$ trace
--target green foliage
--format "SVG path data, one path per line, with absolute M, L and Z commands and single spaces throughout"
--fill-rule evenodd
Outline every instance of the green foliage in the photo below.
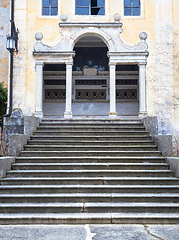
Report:
M 7 103 L 7 88 L 4 87 L 2 82 L 1 84 L 0 82 L 0 117 L 1 117 L 6 113 Z

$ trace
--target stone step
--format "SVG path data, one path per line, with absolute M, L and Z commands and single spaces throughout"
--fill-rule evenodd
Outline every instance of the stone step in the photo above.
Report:
M 75 202 L 67 203 L 50 203 L 52 202 L 45 203 L 41 202 L 43 203 L 0 203 L 0 213 L 78 213 L 83 212 L 83 203 L 73 203 Z
M 107 119 L 101 118 L 96 119 L 94 118 L 82 118 L 75 119 L 75 118 L 67 120 L 66 118 L 66 120 L 62 118 L 61 119 L 55 118 L 44 118 L 41 120 L 41 124 L 49 124 L 51 125 L 56 123 L 61 124 L 80 124 L 78 125 L 85 124 L 134 124 L 138 123 L 140 124 L 142 123 L 140 119 L 138 117 L 134 117 L 132 118 L 123 118 L 113 119 L 105 118 Z
M 160 186 L 167 185 L 174 185 L 179 184 L 179 179 L 174 177 L 130 177 L 77 177 L 47 177 L 18 177 L 14 177 L 10 176 L 12 177 L 7 177 L 1 180 L 1 185 L 54 185 L 162 185 Z
M 3 213 L 79 213 L 83 212 L 88 213 L 113 213 L 117 212 L 122 213 L 173 213 L 179 213 L 179 203 L 161 203 L 155 202 L 157 203 L 143 202 L 139 202 L 130 203 L 132 202 L 112 203 L 114 202 L 108 203 L 103 202 L 101 203 L 92 202 L 82 203 L 69 202 L 67 203 L 53 203 L 49 202 L 51 203 L 0 203 L 0 212 Z
M 102 212 L 106 213 L 110 212 L 110 213 L 118 212 L 133 213 L 131 212 L 140 213 L 179 213 L 179 203 L 158 203 L 142 202 L 137 203 L 139 202 L 130 203 L 132 202 L 112 203 L 107 203 L 103 202 L 105 203 L 85 203 L 84 206 L 84 212 L 91 213 L 102 213 Z
M 20 157 L 16 158 L 16 163 L 35 163 L 33 162 L 40 163 L 163 163 L 165 162 L 165 158 L 160 156 L 159 157 L 153 156 L 155 157 L 148 157 L 144 156 L 140 157 L 117 157 L 95 156 L 97 157 L 93 156 L 89 157 L 90 156 L 72 156 L 70 157 Z
M 169 177 L 173 176 L 173 172 L 169 170 L 9 170 L 11 171 L 7 171 L 7 177 L 58 177 L 77 177 L 75 178 L 84 177 Z
M 110 132 L 123 131 L 127 130 L 128 131 L 146 131 L 145 127 L 142 125 L 106 125 L 108 126 L 102 125 L 90 125 L 86 126 L 78 125 L 62 125 L 64 126 L 58 125 L 51 125 L 47 126 L 45 125 L 41 125 L 37 127 L 37 131 L 60 131 L 64 132 L 73 131 L 88 131 L 86 132 L 93 131 L 97 131 L 97 132 L 102 130 L 105 131 Z
M 35 213 L 31 214 L 26 213 L 24 214 L 19 213 L 15 214 L 5 214 L 7 213 L 0 214 L 0 224 L 2 225 L 15 224 L 13 225 L 36 224 L 92 224 L 159 224 L 157 223 L 164 224 L 175 224 L 179 223 L 179 213 L 137 213 L 138 212 L 130 213 L 116 213 L 118 212 L 110 213 L 87 213 L 81 212 L 83 213 L 67 213 L 63 214 L 54 213 L 56 214 L 48 213 L 43 213 L 39 214 Z
M 179 185 L 61 185 L 55 184 L 57 185 L 1 185 L 0 188 L 0 194 L 49 194 L 70 193 L 126 193 L 124 194 L 134 193 L 138 194 L 139 193 L 154 193 L 152 194 L 159 193 L 164 193 L 168 194 L 171 193 L 175 193 L 179 194 Z
M 50 131 L 44 130 L 44 131 L 42 130 L 34 131 L 34 135 L 38 135 L 39 136 L 44 135 L 48 137 L 50 135 L 67 136 L 75 137 L 78 136 L 92 136 L 96 137 L 101 136 L 122 136 L 135 135 L 135 137 L 138 136 L 140 137 L 141 135 L 148 136 L 149 136 L 149 133 L 147 131 L 143 130 L 132 130 L 130 131 L 126 129 L 127 130 L 121 130 L 109 131 L 101 129 L 100 131 L 91 130 L 85 131 L 79 130 L 63 131 L 63 128 L 60 132 L 60 130 L 48 130 Z
M 43 140 L 35 139 L 37 140 L 28 140 L 28 145 L 66 145 L 68 144 L 72 146 L 73 145 L 94 145 L 111 146 L 136 145 L 154 145 L 154 142 L 151 140 L 128 140 L 114 141 L 116 140 L 111 141 L 107 140 L 109 141 L 91 140 L 87 140 L 89 141 L 84 140 L 84 141 L 80 139 L 67 140 L 61 139 L 60 138 L 57 140 L 53 140 L 49 139 L 45 140 L 41 139 Z
M 129 146 L 124 145 L 122 146 L 118 145 L 112 146 L 114 145 L 109 145 L 105 146 L 101 145 L 72 145 L 68 144 L 70 145 L 25 145 L 24 148 L 25 151 L 69 151 L 88 151 L 86 152 L 92 151 L 96 151 L 97 155 L 98 153 L 98 151 L 103 151 L 103 150 L 112 152 L 113 151 L 153 151 L 157 151 L 158 149 L 159 148 L 155 145 L 132 145 L 134 146 L 129 145 Z
M 78 128 L 82 129 L 95 128 L 93 129 L 97 128 L 101 129 L 102 128 L 107 129 L 107 128 L 111 129 L 116 128 L 140 128 L 145 129 L 144 125 L 140 122 L 136 122 L 134 123 L 130 122 L 118 123 L 102 123 L 104 122 L 98 123 L 80 123 L 80 124 L 76 122 L 77 123 L 43 123 L 43 122 L 37 127 L 42 128 L 62 128 L 66 129 L 71 128 Z
M 12 164 L 12 169 L 15 170 L 103 170 L 101 169 L 108 170 L 143 170 L 141 169 L 150 170 L 148 169 L 153 170 L 155 169 L 160 170 L 165 170 L 169 169 L 169 164 L 163 163 L 41 163 L 35 162 L 33 163 L 18 163 Z
M 161 152 L 159 151 L 139 151 L 141 150 L 135 151 L 33 151 L 29 151 L 25 150 L 27 151 L 21 151 L 20 156 L 25 157 L 53 157 L 64 156 L 68 157 L 73 156 L 93 156 L 97 157 L 102 156 L 108 156 L 106 157 L 114 156 L 118 157 L 125 156 L 135 157 L 136 156 L 147 156 L 154 157 L 161 156 Z
M 93 119 L 87 120 L 74 120 L 76 119 L 68 120 L 57 120 L 59 119 L 44 120 L 43 118 L 40 124 L 41 125 L 49 125 L 47 126 L 58 125 L 62 126 L 64 125 L 66 126 L 71 125 L 69 126 L 76 125 L 84 126 L 89 125 L 101 125 L 108 126 L 113 125 L 111 126 L 118 125 L 143 125 L 143 123 L 138 119 L 128 120 L 130 119 L 122 120 L 123 119 L 119 120 L 100 120 L 101 119 L 95 120 L 91 120 Z
M 62 136 L 56 135 L 42 135 L 38 134 L 40 135 L 34 135 L 29 138 L 32 140 L 46 140 L 47 142 L 47 139 L 51 141 L 58 141 L 63 140 L 68 142 L 69 141 L 75 141 L 81 142 L 90 141 L 122 141 L 142 141 L 140 142 L 147 141 L 151 141 L 151 137 L 148 135 L 142 135 L 138 136 L 132 135 L 121 136 L 115 135 L 117 136 L 113 135 L 109 136 L 105 135 L 103 136 L 99 135 L 93 136 L 86 135 L 80 136 L 79 135 L 73 136 L 70 135 L 61 137 Z
M 101 202 L 108 203 L 140 203 L 138 202 L 161 203 L 163 202 L 168 203 L 179 203 L 179 194 L 173 193 L 168 194 L 164 193 L 109 193 L 62 193 L 54 194 L 50 193 L 46 194 L 37 194 L 32 193 L 34 194 L 1 194 L 0 197 L 0 204 L 5 203 L 11 203 L 15 204 L 20 203 L 18 204 L 25 203 L 66 203 L 70 202 L 79 203 L 86 203 L 90 202 L 97 203 L 103 203 Z

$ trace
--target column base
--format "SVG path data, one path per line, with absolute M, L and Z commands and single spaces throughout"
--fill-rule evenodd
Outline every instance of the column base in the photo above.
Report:
M 146 111 L 142 111 L 138 113 L 138 115 L 139 119 L 143 119 L 143 118 L 147 117 L 147 112 Z
M 109 118 L 112 119 L 116 119 L 117 117 L 117 112 L 110 112 L 109 114 Z
M 35 111 L 34 114 L 34 116 L 39 118 L 43 118 L 43 112 L 41 111 Z
M 67 110 L 64 114 L 64 118 L 67 119 L 72 119 L 73 115 L 72 116 L 72 112 L 69 111 L 68 113 Z

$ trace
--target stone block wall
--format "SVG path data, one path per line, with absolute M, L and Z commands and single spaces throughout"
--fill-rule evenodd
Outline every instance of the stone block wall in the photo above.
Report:
M 30 137 L 30 136 L 39 124 L 39 119 L 35 117 L 31 116 L 21 116 L 18 111 L 16 111 L 10 116 L 12 117 L 4 118 L 3 129 L 3 134 L 4 134 L 8 141 L 8 156 L 18 156 L 20 152 L 23 148 L 26 143 L 27 145 L 27 142 Z

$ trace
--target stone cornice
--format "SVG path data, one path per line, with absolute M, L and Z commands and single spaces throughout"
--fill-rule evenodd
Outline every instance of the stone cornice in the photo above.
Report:
M 113 56 L 143 56 L 147 57 L 149 54 L 149 52 L 148 51 L 144 52 L 138 51 L 140 52 L 134 51 L 135 52 L 130 51 L 132 52 L 109 52 L 107 53 L 108 57 Z
M 71 27 L 69 28 L 74 27 L 96 27 L 100 28 L 113 27 L 120 28 L 124 25 L 122 23 L 118 22 L 95 22 L 97 23 L 88 22 L 84 23 L 86 22 L 60 22 L 59 25 L 61 27 L 66 27 L 64 28 Z
M 50 54 L 51 55 L 59 56 L 57 55 L 66 56 L 70 56 L 74 57 L 75 56 L 75 52 L 73 51 L 65 51 L 67 52 L 63 51 L 56 52 L 54 51 L 55 52 L 51 51 L 33 51 L 33 55 L 36 56 L 46 56 Z

